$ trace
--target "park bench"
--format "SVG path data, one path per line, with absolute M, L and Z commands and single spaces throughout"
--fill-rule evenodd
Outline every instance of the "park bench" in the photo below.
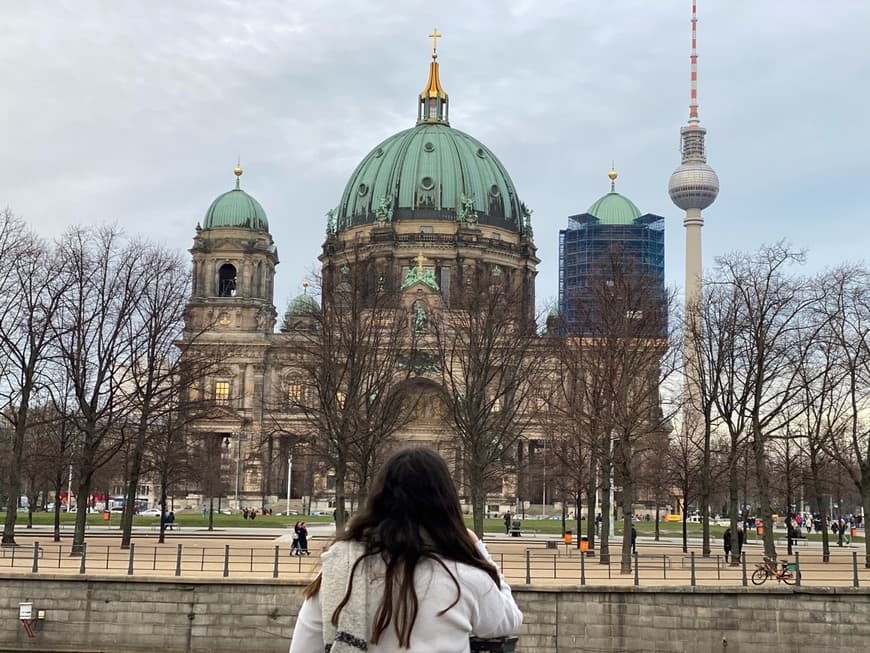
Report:
M 660 568 L 664 567 L 669 568 L 671 567 L 671 559 L 669 555 L 663 554 L 641 553 L 636 554 L 637 564 L 640 567 Z

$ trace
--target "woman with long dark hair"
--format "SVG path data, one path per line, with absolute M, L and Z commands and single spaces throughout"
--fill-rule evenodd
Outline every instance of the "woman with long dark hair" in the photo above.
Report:
M 322 556 L 322 572 L 305 591 L 289 653 L 308 653 L 366 651 L 384 653 L 408 650 L 413 652 L 468 653 L 470 636 L 497 637 L 516 634 L 523 616 L 485 547 L 464 524 L 458 496 L 447 465 L 436 452 L 423 447 L 404 449 L 391 456 L 375 479 L 365 509 L 352 519 L 347 529 Z

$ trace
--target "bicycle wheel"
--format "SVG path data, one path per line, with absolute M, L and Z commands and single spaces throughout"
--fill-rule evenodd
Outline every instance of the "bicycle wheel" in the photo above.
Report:
M 760 585 L 764 583 L 768 578 L 769 575 L 766 569 L 758 568 L 752 573 L 751 580 L 754 585 Z
M 794 585 L 798 577 L 798 572 L 787 571 L 781 576 L 781 580 L 783 580 L 786 584 L 790 585 Z

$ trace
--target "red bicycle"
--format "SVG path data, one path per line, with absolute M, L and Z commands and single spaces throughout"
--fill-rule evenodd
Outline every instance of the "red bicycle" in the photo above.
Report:
M 796 583 L 800 576 L 795 563 L 790 563 L 786 560 L 782 560 L 780 565 L 777 565 L 776 561 L 764 555 L 762 564 L 756 564 L 756 568 L 751 577 L 751 580 L 754 585 L 761 585 L 770 578 L 775 578 L 778 582 L 781 581 L 791 585 Z

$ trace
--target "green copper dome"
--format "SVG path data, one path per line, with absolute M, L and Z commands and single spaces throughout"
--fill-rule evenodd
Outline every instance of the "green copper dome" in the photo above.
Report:
M 285 316 L 290 317 L 307 317 L 319 312 L 321 308 L 315 298 L 307 294 L 300 294 L 289 302 L 288 306 L 285 312 Z
M 599 199 L 586 211 L 598 219 L 600 224 L 617 225 L 627 225 L 634 224 L 634 220 L 642 215 L 634 203 L 627 198 L 614 191 L 612 191 Z
M 529 213 L 519 200 L 513 183 L 504 167 L 489 149 L 472 137 L 451 127 L 443 120 L 426 120 L 425 116 L 415 127 L 395 134 L 374 148 L 361 162 L 352 175 L 343 193 L 336 217 L 339 230 L 362 224 L 395 220 L 446 221 L 476 222 L 522 232 Z
M 237 166 L 234 171 L 237 177 L 236 188 L 221 195 L 214 200 L 205 215 L 204 224 L 204 229 L 217 228 L 245 228 L 262 231 L 268 231 L 268 221 L 264 210 L 258 201 L 239 188 L 239 178 L 243 170 Z

